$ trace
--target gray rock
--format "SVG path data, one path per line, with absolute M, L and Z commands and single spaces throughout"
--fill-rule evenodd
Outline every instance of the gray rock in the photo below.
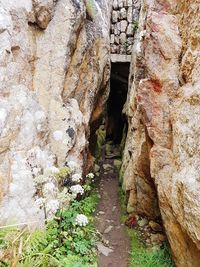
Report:
M 133 11 L 132 7 L 129 7 L 127 11 L 127 21 L 130 23 L 134 22 L 133 21 L 133 17 L 132 13 Z
M 118 0 L 118 4 L 119 8 L 122 8 L 123 6 L 123 0 Z
M 123 0 L 123 5 L 124 7 L 128 7 L 128 1 L 127 0 Z
M 100 166 L 97 164 L 95 164 L 94 167 L 94 171 L 95 173 L 100 171 Z
M 112 168 L 113 170 L 113 166 L 109 164 L 103 164 L 103 169 L 106 171 L 110 171 Z
M 118 1 L 117 0 L 113 0 L 113 9 L 117 10 L 118 8 Z
M 126 20 L 122 20 L 120 23 L 120 26 L 121 32 L 126 32 L 127 26 L 128 24 Z
M 115 211 L 116 207 L 117 206 L 113 206 L 112 211 Z
M 115 38 L 114 34 L 111 34 L 110 39 L 110 43 L 113 44 L 115 39 Z
M 132 0 L 127 0 L 127 4 L 130 8 L 133 4 Z
M 112 227 L 114 226 L 110 225 L 105 229 L 104 234 L 110 233 L 109 232 L 114 228 Z
M 117 35 L 119 35 L 117 34 L 121 31 L 118 29 L 118 23 L 117 23 L 115 24 L 114 25 L 114 34 Z M 107 146 L 107 145 L 106 144 L 106 146 Z
M 127 28 L 127 36 L 132 36 L 133 34 L 133 25 L 129 23 L 128 27 Z
M 117 35 L 115 35 L 114 42 L 117 44 L 119 44 L 119 36 Z
M 112 12 L 112 22 L 115 23 L 118 21 L 118 11 L 114 10 Z
M 105 246 L 100 242 L 97 243 L 97 248 L 99 252 L 105 256 L 108 256 L 111 252 L 112 254 L 113 250 Z
M 120 18 L 122 19 L 126 19 L 127 15 L 127 12 L 125 8 L 122 8 L 120 11 Z
M 125 33 L 121 33 L 120 36 L 120 43 L 123 44 L 126 42 L 126 34 Z
M 134 37 L 128 37 L 127 39 L 127 43 L 130 45 L 132 45 L 134 41 Z
M 141 228 L 142 227 L 146 226 L 148 224 L 148 220 L 145 218 L 144 218 L 140 220 L 139 219 L 138 224 Z
M 121 31 L 121 22 L 119 22 L 117 23 L 118 35 Z M 112 147 L 111 146 L 111 148 L 112 148 Z
M 101 211 L 97 212 L 101 215 L 105 214 L 105 212 Z

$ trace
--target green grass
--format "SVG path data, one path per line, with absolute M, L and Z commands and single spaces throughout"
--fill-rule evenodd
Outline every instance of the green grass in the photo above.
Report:
M 10 246 L 16 238 L 16 232 L 20 233 L 20 230 L 16 229 L 7 229 L 3 232 L 0 233 L 0 249 L 6 249 L 8 253 L 8 258 L 1 262 L 0 263 L 0 267 L 8 267 L 13 261 L 17 259 L 17 265 L 19 267 L 96 267 L 96 241 L 98 240 L 97 233 L 94 226 L 94 217 L 93 215 L 98 201 L 98 197 L 95 188 L 79 201 L 73 201 L 68 209 L 65 209 L 58 211 L 54 220 L 48 222 L 45 229 L 40 229 L 30 234 L 28 231 L 24 232 L 21 236 L 23 240 L 23 245 L 22 254 L 18 260 L 17 255 L 14 255 L 19 249 L 20 238 L 19 237 L 15 245 Z M 82 227 L 75 225 L 74 223 L 76 216 L 81 213 L 85 214 L 90 222 L 86 226 Z
M 140 240 L 139 235 L 139 233 L 137 229 L 131 229 L 127 228 L 127 232 L 130 239 L 130 252 L 129 267 L 175 267 L 172 258 L 168 244 L 165 243 L 162 248 L 155 249 L 149 248 L 144 246 Z M 124 193 L 121 188 L 119 191 L 119 196 L 121 208 L 121 220 L 124 224 L 127 218 L 126 205 L 126 198 Z
M 137 231 L 129 229 L 128 232 L 131 242 L 130 263 L 130 267 L 173 267 L 175 266 L 172 260 L 169 248 L 166 243 L 162 248 L 156 250 L 151 248 L 147 248 L 142 245 L 139 239 Z

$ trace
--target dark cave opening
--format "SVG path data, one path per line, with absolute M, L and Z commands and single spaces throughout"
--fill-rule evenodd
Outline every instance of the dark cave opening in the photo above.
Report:
M 110 91 L 109 96 L 103 111 L 100 116 L 96 119 L 96 112 L 98 115 L 99 109 L 98 100 L 101 99 L 101 91 L 97 99 L 97 102 L 94 109 L 92 118 L 94 117 L 95 119 L 90 121 L 90 126 L 89 149 L 90 155 L 97 158 L 101 157 L 101 150 L 106 141 L 111 141 L 115 145 L 119 145 L 126 136 L 127 132 L 128 125 L 126 117 L 123 113 L 123 108 L 126 101 L 128 90 L 128 82 L 130 63 L 116 62 L 118 63 L 111 63 L 110 87 Z M 102 95 L 104 92 L 105 88 L 103 88 Z
M 106 134 L 106 140 L 108 141 L 112 140 L 114 144 L 120 144 L 123 136 L 124 130 L 126 133 L 127 129 L 127 122 L 125 114 L 123 114 L 123 108 L 126 101 L 128 89 L 128 80 L 130 63 L 126 63 L 118 62 L 116 63 L 112 63 L 111 66 L 110 88 L 110 92 L 109 97 L 107 101 L 107 105 Z

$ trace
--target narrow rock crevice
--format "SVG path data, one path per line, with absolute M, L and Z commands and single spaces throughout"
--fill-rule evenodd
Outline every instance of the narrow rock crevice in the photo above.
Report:
M 106 138 L 107 140 L 111 140 L 116 144 L 120 144 L 122 139 L 123 133 L 127 131 L 127 122 L 125 114 L 123 114 L 123 109 L 127 98 L 128 86 L 128 79 L 130 63 L 123 63 L 117 62 L 119 63 L 112 63 L 111 66 L 110 88 L 110 92 L 107 103 L 107 109 L 106 132 Z

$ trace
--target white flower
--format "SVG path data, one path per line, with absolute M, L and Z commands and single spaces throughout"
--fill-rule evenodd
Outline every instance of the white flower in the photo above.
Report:
M 59 201 L 55 199 L 51 199 L 53 200 L 49 200 L 46 205 L 46 209 L 48 213 L 50 213 L 55 214 L 56 212 L 59 208 Z
M 43 207 L 45 202 L 45 199 L 41 197 L 35 200 L 37 201 L 35 201 L 36 205 L 40 206 L 38 207 Z
M 54 139 L 57 141 L 62 140 L 63 136 L 63 132 L 58 130 L 54 132 L 53 135 Z
M 43 175 L 40 175 L 34 178 L 34 182 L 37 184 L 41 184 L 47 181 L 48 178 Z
M 49 182 L 45 184 L 43 188 L 43 193 L 46 197 L 47 196 L 57 190 L 56 189 L 56 188 L 54 184 L 55 183 Z
M 86 177 L 90 179 L 93 179 L 94 178 L 94 174 L 92 173 L 88 173 L 88 175 Z
M 79 167 L 77 163 L 73 161 L 69 161 L 67 164 L 67 165 L 71 170 L 72 171 L 77 171 L 75 170 L 79 168 L 77 167 Z
M 45 168 L 45 169 L 44 171 L 45 175 L 51 174 L 55 174 L 59 172 L 59 169 L 54 166 L 49 167 Z
M 61 204 L 65 204 L 70 202 L 71 200 L 71 194 L 69 194 L 67 188 L 64 188 L 62 192 L 60 192 L 57 194 L 57 198 Z
M 84 191 L 83 187 L 80 185 L 74 185 L 70 187 L 71 192 L 77 195 L 77 194 L 81 193 L 79 194 L 83 195 Z
M 86 216 L 83 214 L 78 214 L 75 220 L 75 223 L 80 226 L 86 226 L 88 224 L 88 220 Z
M 81 174 L 73 174 L 72 177 L 72 181 L 75 182 L 80 182 L 80 181 L 82 178 Z

